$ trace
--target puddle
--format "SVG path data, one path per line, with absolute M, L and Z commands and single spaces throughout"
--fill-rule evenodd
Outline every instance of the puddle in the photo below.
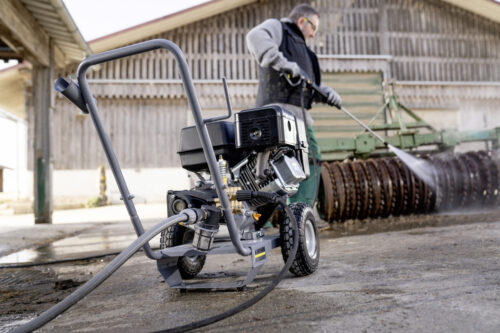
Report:
M 20 251 L 1 257 L 0 258 L 0 264 L 21 263 L 33 262 L 38 258 L 39 254 L 40 253 L 36 250 L 32 249 L 28 249 Z
M 136 239 L 135 234 L 128 233 L 128 234 L 117 235 L 105 229 L 102 233 L 98 233 L 84 234 L 55 241 L 48 245 L 32 249 L 27 249 L 9 254 L 0 258 L 0 265 L 41 263 L 62 260 L 67 260 L 111 253 L 121 252 Z M 159 238 L 157 237 L 150 242 L 151 246 L 154 248 L 159 248 Z

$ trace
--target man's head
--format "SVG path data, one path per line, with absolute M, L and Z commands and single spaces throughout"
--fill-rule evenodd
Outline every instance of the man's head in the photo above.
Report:
M 300 4 L 292 9 L 288 17 L 291 20 L 296 23 L 296 24 L 301 31 L 306 41 L 314 37 L 319 27 L 319 14 L 314 8 L 307 4 Z

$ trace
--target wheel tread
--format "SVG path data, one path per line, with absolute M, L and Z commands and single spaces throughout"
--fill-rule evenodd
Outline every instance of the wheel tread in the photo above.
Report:
M 318 247 L 318 253 L 316 259 L 313 260 L 308 257 L 307 250 L 305 243 L 303 224 L 308 213 L 310 213 L 313 219 L 315 230 L 317 235 L 318 231 L 311 208 L 304 203 L 296 202 L 298 203 L 293 203 L 289 206 L 293 213 L 299 228 L 299 246 L 294 260 L 289 270 L 292 273 L 297 276 L 306 276 L 312 274 L 317 269 L 319 261 L 319 238 L 317 243 Z M 288 260 L 288 254 L 293 250 L 294 235 L 289 218 L 283 213 L 280 220 L 280 233 L 282 242 L 281 247 L 282 255 L 285 262 Z

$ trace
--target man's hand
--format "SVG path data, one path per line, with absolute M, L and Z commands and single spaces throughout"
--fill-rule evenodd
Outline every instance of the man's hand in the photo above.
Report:
M 325 94 L 326 96 L 327 94 L 326 102 L 330 105 L 334 106 L 340 109 L 342 105 L 342 100 L 340 96 L 336 91 L 331 88 L 326 86 L 322 86 L 321 88 Z
M 286 73 L 289 74 L 292 78 L 296 78 L 300 76 L 301 72 L 301 70 L 297 63 L 295 62 L 288 62 L 283 65 L 281 69 L 281 70 Z

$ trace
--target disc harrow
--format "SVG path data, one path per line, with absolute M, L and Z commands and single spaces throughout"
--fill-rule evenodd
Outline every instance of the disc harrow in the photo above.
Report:
M 411 214 L 427 213 L 476 207 L 494 207 L 500 204 L 500 158 L 490 151 L 425 155 L 417 157 L 427 160 L 431 166 L 429 172 L 436 186 L 431 187 L 414 174 L 406 164 L 396 157 L 371 158 L 366 160 L 323 162 L 319 206 L 320 214 L 329 222 L 340 222 L 351 219 L 373 218 Z

